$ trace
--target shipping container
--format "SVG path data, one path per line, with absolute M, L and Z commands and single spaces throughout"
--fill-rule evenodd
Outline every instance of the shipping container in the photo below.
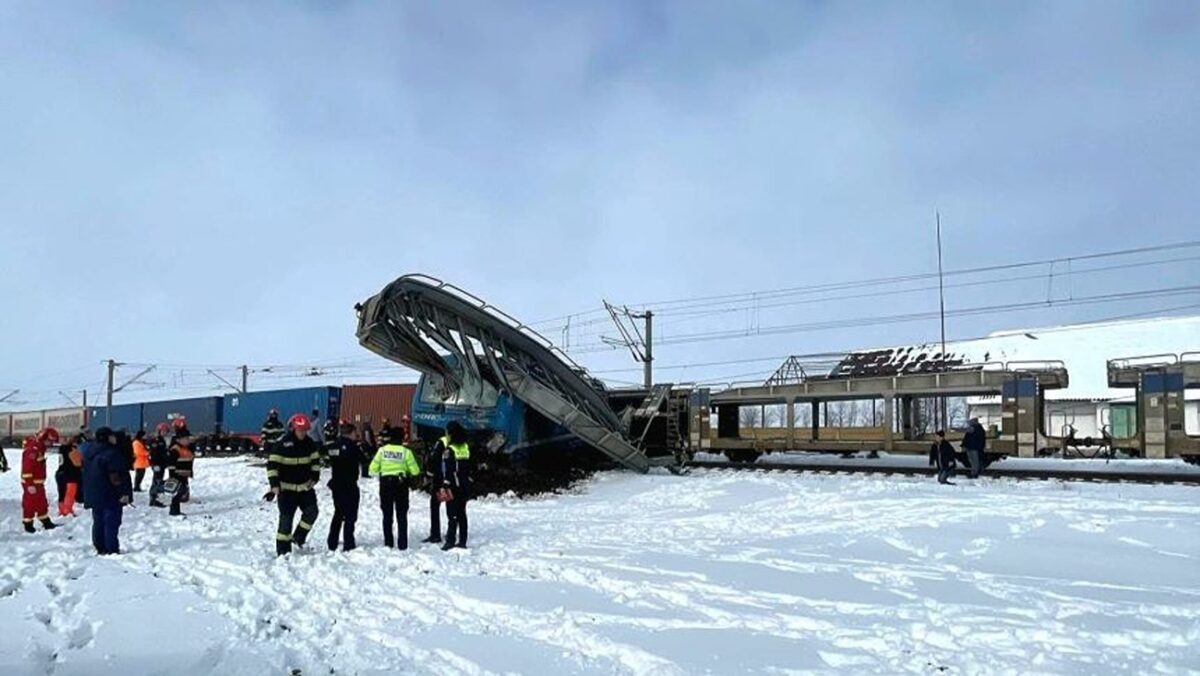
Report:
M 266 391 L 230 394 L 225 395 L 223 403 L 223 421 L 227 434 L 257 434 L 272 408 L 278 409 L 281 418 L 284 422 L 295 413 L 310 415 L 314 409 L 320 412 L 319 425 L 329 418 L 336 419 L 340 411 L 341 387 L 311 387 L 301 389 Z
M 86 427 L 88 409 L 79 407 L 49 410 L 43 412 L 43 426 L 55 428 L 59 432 L 61 437 L 74 436 L 78 434 L 80 430 Z
M 161 422 L 171 424 L 175 420 L 182 417 L 186 420 L 189 431 L 194 435 L 207 435 L 216 433 L 222 430 L 223 410 L 223 398 L 218 396 L 204 397 L 142 403 L 142 428 L 152 432 Z
M 411 416 L 413 398 L 416 391 L 416 384 L 382 384 L 380 385 L 348 385 L 343 387 L 340 414 L 340 418 L 358 425 L 369 422 L 377 429 L 385 417 L 394 425 L 399 426 L 403 416 Z
M 32 412 L 14 413 L 11 418 L 11 434 L 15 439 L 22 440 L 29 436 L 35 435 L 43 426 L 43 411 Z
M 138 403 L 114 405 L 111 410 L 111 422 L 107 413 L 108 409 L 102 406 L 88 408 L 88 429 L 94 432 L 101 427 L 107 426 L 115 430 L 124 429 L 130 432 L 135 432 L 142 427 L 142 404 Z

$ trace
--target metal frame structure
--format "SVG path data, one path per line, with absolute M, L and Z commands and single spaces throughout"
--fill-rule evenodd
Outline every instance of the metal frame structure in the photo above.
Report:
M 832 378 L 807 378 L 785 384 L 734 386 L 712 395 L 709 403 L 717 408 L 750 405 L 786 405 L 786 431 L 780 437 L 764 439 L 742 439 L 739 435 L 719 434 L 709 447 L 713 451 L 758 451 L 805 450 L 842 451 L 877 450 L 908 452 L 928 451 L 928 441 L 916 438 L 911 429 L 913 400 L 922 397 L 1000 395 L 1002 399 L 1002 424 L 997 437 L 989 439 L 989 452 L 1034 457 L 1046 440 L 1041 421 L 1045 389 L 1065 388 L 1069 383 L 1067 370 L 1061 361 L 995 363 L 966 365 L 944 371 L 883 376 Z M 821 402 L 883 399 L 882 440 L 822 440 L 816 410 Z M 812 430 L 796 430 L 796 402 L 809 403 L 814 409 Z M 894 419 L 898 404 L 902 424 L 896 437 Z
M 601 384 L 548 340 L 509 315 L 460 288 L 425 275 L 406 275 L 389 284 L 379 293 L 356 306 L 359 318 L 357 336 L 362 346 L 386 358 L 428 374 L 440 376 L 448 395 L 472 382 L 488 382 L 514 396 L 625 467 L 643 472 L 656 465 L 673 466 L 678 464 L 676 457 L 648 457 L 637 441 L 628 438 L 629 425 L 610 408 Z M 455 356 L 451 363 L 442 357 L 443 352 Z
M 1200 461 L 1200 437 L 1188 436 L 1186 429 L 1185 416 L 1186 404 L 1185 389 L 1200 388 L 1200 352 L 1187 352 L 1180 354 L 1150 355 L 1109 360 L 1107 366 L 1109 387 L 1136 389 L 1137 429 L 1134 438 L 1112 440 L 1114 446 L 1135 449 L 1147 458 L 1161 458 L 1184 457 L 1191 461 Z

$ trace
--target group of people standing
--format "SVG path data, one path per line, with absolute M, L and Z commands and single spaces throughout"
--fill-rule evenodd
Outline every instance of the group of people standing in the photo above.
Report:
M 47 476 L 46 458 L 50 448 L 58 447 L 60 458 L 55 477 L 58 490 L 58 516 L 75 517 L 75 506 L 81 499 L 84 507 L 93 513 L 92 543 L 99 555 L 120 554 L 119 534 L 124 508 L 133 504 L 133 493 L 141 491 L 147 468 L 152 471 L 149 505 L 159 507 L 169 507 L 162 498 L 170 496 L 169 512 L 173 515 L 182 515 L 181 505 L 191 497 L 188 485 L 193 472 L 194 455 L 191 449 L 191 435 L 183 418 L 158 426 L 154 437 L 147 439 L 144 431 L 138 431 L 132 438 L 124 431 L 102 426 L 93 433 L 82 429 L 78 435 L 64 440 L 54 427 L 46 427 L 24 441 L 22 453 L 21 479 L 22 497 L 22 521 L 26 532 L 34 533 L 39 522 L 44 530 L 54 529 L 57 525 L 50 519 L 48 498 L 45 487 Z M 7 463 L 0 454 L 0 471 L 8 471 Z
M 936 432 L 936 440 L 930 448 L 929 463 L 936 466 L 938 470 L 937 480 L 941 484 L 954 485 L 949 479 L 953 476 L 956 464 L 960 463 L 967 467 L 970 479 L 978 478 L 987 464 L 986 449 L 987 435 L 978 418 L 971 418 L 962 442 L 962 453 L 956 452 L 952 444 L 947 440 L 945 432 L 941 429 Z
M 261 429 L 264 448 L 267 458 L 267 477 L 271 489 L 263 498 L 277 502 L 279 517 L 275 538 L 277 555 L 281 556 L 305 545 L 320 513 L 316 491 L 324 465 L 330 468 L 329 488 L 334 507 L 327 538 L 328 549 L 350 551 L 357 546 L 355 533 L 361 499 L 358 481 L 363 476 L 378 477 L 384 546 L 403 550 L 408 548 L 408 516 L 410 491 L 424 484 L 430 495 L 430 534 L 425 543 L 442 543 L 442 550 L 467 547 L 468 530 L 466 504 L 470 498 L 471 455 L 466 432 L 458 422 L 450 422 L 444 435 L 421 460 L 409 445 L 407 430 L 394 428 L 385 420 L 378 437 L 378 447 L 362 438 L 354 425 L 345 421 L 325 426 L 322 444 L 312 437 L 312 421 L 304 414 L 292 415 L 285 427 L 274 409 Z M 444 504 L 448 523 L 443 544 L 439 516 Z

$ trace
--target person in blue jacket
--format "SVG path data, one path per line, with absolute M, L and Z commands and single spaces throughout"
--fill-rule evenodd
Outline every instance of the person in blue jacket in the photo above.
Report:
M 129 464 L 123 453 L 118 449 L 116 435 L 109 427 L 103 427 L 96 431 L 94 440 L 85 448 L 83 478 L 84 507 L 92 511 L 92 541 L 98 555 L 120 554 L 119 535 L 124 507 L 132 503 L 132 489 Z

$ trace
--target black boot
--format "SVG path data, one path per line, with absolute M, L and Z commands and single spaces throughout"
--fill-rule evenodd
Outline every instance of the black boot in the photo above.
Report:
M 441 536 L 434 534 L 422 540 L 422 543 L 427 543 L 438 544 L 442 542 Z
M 58 526 L 52 522 L 48 517 L 41 519 L 42 527 L 43 525 L 43 530 L 52 530 Z
M 441 551 L 447 551 L 455 547 L 454 541 L 447 539 L 441 547 Z
M 24 522 L 24 528 L 27 533 L 34 533 L 35 529 L 32 522 Z

